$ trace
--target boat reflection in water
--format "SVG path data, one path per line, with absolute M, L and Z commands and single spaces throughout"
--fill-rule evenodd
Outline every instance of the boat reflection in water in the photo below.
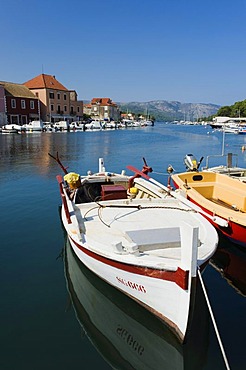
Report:
M 180 343 L 175 335 L 169 330 L 165 324 L 137 303 L 101 279 L 85 267 L 76 256 L 67 239 L 65 247 L 65 272 L 68 290 L 79 322 L 90 340 L 103 357 L 113 368 L 122 369 L 156 370 L 161 369 L 184 369 L 195 370 L 202 369 L 207 357 L 207 352 L 209 336 L 209 317 L 205 301 L 200 286 L 197 286 L 191 327 L 184 344 Z
M 246 250 L 242 248 L 236 244 L 229 242 L 227 239 L 220 235 L 218 249 L 210 260 L 210 264 L 220 273 L 223 278 L 225 278 L 229 285 L 233 287 L 237 292 L 243 296 L 246 296 Z

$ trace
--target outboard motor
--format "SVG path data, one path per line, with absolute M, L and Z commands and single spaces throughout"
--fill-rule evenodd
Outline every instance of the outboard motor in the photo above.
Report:
M 198 163 L 195 157 L 191 154 L 186 154 L 186 155 L 184 159 L 184 163 L 186 167 L 186 170 L 189 171 L 198 171 Z

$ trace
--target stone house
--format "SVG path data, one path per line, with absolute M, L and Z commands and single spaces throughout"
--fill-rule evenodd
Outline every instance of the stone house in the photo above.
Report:
M 92 119 L 99 120 L 112 121 L 110 120 L 118 121 L 120 117 L 120 112 L 118 107 L 116 103 L 115 103 L 109 98 L 93 98 L 88 106 L 89 108 L 90 106 L 90 115 Z
M 77 94 L 75 90 L 69 90 L 63 85 L 53 76 L 45 74 L 41 74 L 28 81 L 23 84 L 30 89 L 40 101 L 40 107 L 41 119 L 45 122 L 49 122 L 66 121 L 70 122 L 75 121 L 82 120 L 83 116 L 83 101 L 79 101 L 77 98 Z

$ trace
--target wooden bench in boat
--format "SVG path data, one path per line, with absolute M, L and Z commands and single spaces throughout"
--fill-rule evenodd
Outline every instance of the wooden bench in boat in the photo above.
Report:
M 170 248 L 176 248 L 181 246 L 180 228 L 176 227 L 170 228 L 147 229 L 143 230 L 134 230 L 126 231 L 125 233 L 129 241 L 136 243 L 140 252 L 142 252 L 159 249 Z
M 226 184 L 216 183 L 200 183 L 192 185 L 193 189 L 195 190 L 207 199 L 211 200 L 216 203 L 236 210 L 240 210 L 242 212 L 246 212 L 246 193 L 242 189 L 238 189 L 238 187 L 235 187 L 235 190 L 230 186 Z
M 135 198 L 139 199 L 148 198 L 163 198 L 168 193 L 163 190 L 155 185 L 150 183 L 148 183 L 148 188 L 145 187 L 141 179 L 137 178 L 134 182 L 134 186 L 137 190 L 137 192 L 134 197 Z

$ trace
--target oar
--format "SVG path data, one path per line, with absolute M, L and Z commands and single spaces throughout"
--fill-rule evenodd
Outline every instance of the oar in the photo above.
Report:
M 64 172 L 66 174 L 68 173 L 67 168 L 64 167 L 59 158 L 58 153 L 58 151 L 56 156 L 57 157 L 55 157 L 49 153 L 47 154 L 57 162 Z
M 190 208 L 207 217 L 220 226 L 224 227 L 228 227 L 228 222 L 222 218 L 217 216 L 212 216 L 208 214 L 208 213 L 204 211 L 198 206 L 192 203 L 192 202 L 185 198 L 181 195 L 174 191 L 172 191 L 167 187 L 136 168 L 130 165 L 126 167 L 132 171 L 144 178 L 148 180 L 167 192 L 168 193 L 172 196 L 177 199 Z

